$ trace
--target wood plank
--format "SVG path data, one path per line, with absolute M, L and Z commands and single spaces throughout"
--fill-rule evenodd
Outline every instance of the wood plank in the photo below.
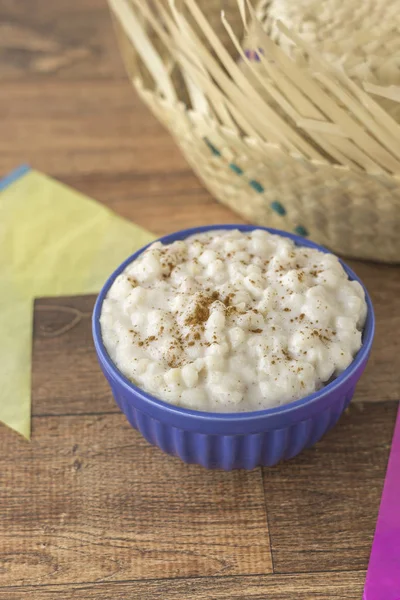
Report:
M 318 444 L 295 459 L 273 469 L 263 469 L 264 485 L 273 555 L 274 569 L 276 573 L 366 569 L 374 532 L 398 404 L 393 402 L 368 404 L 361 407 L 354 403 L 335 428 Z
M 229 473 L 205 470 L 198 466 L 189 466 L 151 446 L 130 426 L 122 414 L 92 416 L 40 417 L 33 418 L 33 436 L 30 444 L 6 429 L 0 439 L 0 470 L 2 482 L 2 517 L 0 521 L 0 586 L 90 582 L 134 579 L 183 577 L 201 575 L 267 573 L 272 571 L 261 471 Z M 71 396 L 80 392 L 71 372 Z
M 33 367 L 33 441 L 29 444 L 3 428 L 0 438 L 0 484 L 3 508 L 0 523 L 0 587 L 0 600 L 68 598 L 120 600 L 128 598 L 174 600 L 265 600 L 360 599 L 394 420 L 395 404 L 365 405 L 363 413 L 355 406 L 320 444 L 297 459 L 269 470 L 251 472 L 219 473 L 185 465 L 149 446 L 126 422 L 116 406 L 98 366 L 92 345 L 90 323 L 93 297 L 41 299 L 36 304 Z M 160 234 L 198 224 L 240 221 L 231 211 L 215 202 L 189 168 L 173 140 L 136 96 L 122 68 L 105 0 L 18 0 L 0 0 L 0 112 L 3 117 L 0 144 L 0 176 L 25 161 L 108 205 L 118 213 Z M 354 266 L 372 293 L 378 318 L 377 335 L 369 367 L 359 385 L 355 398 L 362 401 L 400 399 L 400 354 L 398 349 L 400 273 L 398 268 L 354 262 Z M 275 570 L 286 574 L 273 574 L 267 522 L 271 525 Z M 71 317 L 80 316 L 71 328 Z M 297 572 L 314 570 L 328 573 Z
M 396 407 L 395 403 L 356 405 L 342 418 L 341 423 L 318 445 L 295 460 L 264 472 L 264 484 L 271 530 L 276 572 L 288 572 L 339 569 L 350 570 L 366 568 L 385 471 Z M 104 411 L 117 411 L 106 383 L 99 369 L 92 345 L 89 317 L 95 297 L 40 299 L 35 304 L 34 350 L 33 355 L 33 396 L 34 414 L 92 413 Z M 76 320 L 76 313 L 65 312 L 65 308 L 78 310 L 81 318 Z M 117 415 L 106 415 L 104 419 L 120 417 Z M 295 531 L 296 545 L 292 544 Z
M 286 576 L 266 575 L 242 577 L 211 577 L 174 580 L 90 584 L 41 587 L 23 587 L 0 589 L 0 600 L 48 600 L 59 597 L 65 600 L 125 600 L 129 598 L 143 600 L 274 600 L 360 600 L 365 576 L 363 572 L 348 572 L 346 573 L 322 573 L 306 575 Z
M 151 114 L 134 92 L 128 81 L 118 81 L 111 84 L 101 81 L 45 82 L 35 87 L 28 82 L 11 83 L 0 89 L 0 114 L 5 115 L 0 143 L 0 175 L 4 175 L 20 163 L 29 162 L 33 167 L 48 173 L 105 204 L 117 213 L 159 234 L 195 225 L 244 221 L 230 210 L 213 199 L 190 169 L 170 135 Z
M 2 18 L 0 26 L 0 77 L 6 80 L 49 77 L 63 79 L 107 78 L 111 80 L 126 77 L 119 54 L 106 0 L 81 0 L 77 3 L 66 0 L 59 0 L 50 3 L 46 0 L 1 0 L 0 10 Z M 220 6 L 213 0 L 202 0 L 200 4 L 201 8 L 224 45 L 231 48 L 235 57 L 237 53 L 220 19 Z M 223 5 L 230 23 L 240 35 L 242 31 L 240 15 L 235 0 L 230 0 Z
M 350 265 L 364 282 L 372 298 L 376 315 L 376 334 L 369 363 L 356 389 L 355 400 L 360 401 L 391 400 L 400 400 L 400 341 L 398 332 L 400 331 L 400 268 L 396 266 L 378 264 L 359 261 L 348 261 Z
M 152 172 L 156 163 L 159 171 L 166 173 L 187 167 L 180 152 L 167 132 L 149 112 L 146 107 L 135 94 L 128 80 L 106 81 L 101 80 L 71 81 L 44 80 L 39 86 L 28 81 L 12 82 L 0 88 L 0 113 L 3 117 L 0 145 L 0 172 L 5 174 L 21 162 L 29 161 L 34 167 L 47 173 L 61 177 L 65 174 Z
M 44 82 L 38 87 L 26 82 L 11 83 L 0 89 L 0 114 L 5 115 L 3 126 L 4 135 L 0 140 L 0 175 L 4 175 L 20 163 L 29 162 L 33 167 L 48 173 L 105 204 L 123 217 L 131 219 L 158 234 L 203 223 L 244 222 L 238 216 L 212 198 L 191 170 L 170 135 L 151 114 L 134 92 L 127 80 L 111 83 L 101 81 Z
M 60 79 L 127 78 L 119 55 L 110 17 L 105 0 L 81 0 L 74 2 L 67 0 L 59 0 L 52 2 L 45 0 L 2 0 L 0 7 L 1 14 L 0 33 L 0 77 L 2 81 L 24 79 L 42 79 L 48 77 Z
M 91 315 L 96 296 L 77 296 L 79 297 L 42 299 L 35 302 L 34 321 L 32 367 L 32 414 L 70 414 L 112 412 L 118 413 L 119 409 L 113 399 L 108 385 L 99 367 L 93 345 L 91 330 Z
M 170 135 L 151 114 L 134 92 L 128 80 L 110 82 L 100 81 L 45 81 L 39 86 L 26 82 L 11 83 L 0 88 L 0 112 L 4 117 L 0 149 L 0 176 L 4 175 L 23 162 L 29 162 L 33 167 L 48 173 L 105 204 L 122 216 L 133 220 L 158 234 L 203 223 L 244 222 L 238 216 L 212 198 L 191 170 Z

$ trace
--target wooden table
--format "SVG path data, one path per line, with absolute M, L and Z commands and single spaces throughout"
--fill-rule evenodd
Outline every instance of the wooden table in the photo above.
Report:
M 321 443 L 298 458 L 273 469 L 257 469 L 251 472 L 208 472 L 199 467 L 185 465 L 149 446 L 127 423 L 115 405 L 95 360 L 88 321 L 93 297 L 36 300 L 33 363 L 33 440 L 29 444 L 4 427 L 0 431 L 0 600 L 95 599 L 181 600 L 236 599 L 360 600 L 376 518 L 400 390 L 399 314 L 400 268 L 351 262 L 371 290 L 378 318 L 377 337 L 370 365 L 358 388 L 355 403 L 339 424 Z M 234 214 L 213 200 L 192 173 L 169 136 L 135 96 L 122 68 L 104 0 L 0 0 L 0 176 L 24 161 L 95 198 L 157 234 L 199 224 L 240 221 Z

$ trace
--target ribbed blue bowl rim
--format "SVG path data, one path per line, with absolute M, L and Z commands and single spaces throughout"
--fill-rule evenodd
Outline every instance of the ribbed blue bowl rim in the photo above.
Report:
M 335 379 L 320 390 L 299 400 L 278 407 L 249 412 L 225 413 L 198 411 L 176 406 L 163 401 L 142 390 L 125 377 L 116 367 L 109 356 L 102 340 L 100 321 L 101 307 L 109 289 L 116 277 L 154 241 L 137 251 L 124 261 L 110 276 L 99 293 L 94 308 L 92 321 L 94 344 L 101 365 L 108 379 L 124 390 L 125 400 L 132 397 L 132 403 L 141 410 L 171 424 L 192 430 L 199 429 L 204 432 L 217 434 L 232 433 L 247 433 L 285 426 L 300 419 L 303 414 L 307 417 L 318 411 L 320 402 L 332 403 L 349 388 L 354 387 L 354 383 L 365 367 L 373 340 L 375 328 L 375 318 L 371 299 L 363 283 L 352 270 L 341 259 L 340 262 L 351 280 L 356 280 L 361 284 L 365 292 L 368 311 L 363 334 L 363 345 L 350 366 Z M 231 230 L 236 229 L 247 232 L 259 229 L 291 239 L 298 245 L 316 249 L 328 254 L 330 250 L 302 237 L 288 232 L 266 227 L 238 224 L 219 224 L 221 225 L 203 226 L 182 230 L 162 237 L 157 240 L 164 244 L 169 244 L 194 234 L 216 230 Z

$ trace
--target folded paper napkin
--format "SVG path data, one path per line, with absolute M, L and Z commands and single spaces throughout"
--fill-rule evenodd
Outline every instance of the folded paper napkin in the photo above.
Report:
M 41 296 L 70 295 L 97 292 L 107 277 L 118 264 L 131 253 L 154 238 L 149 232 L 119 217 L 100 204 L 56 181 L 28 167 L 21 167 L 0 182 L 0 420 L 27 438 L 30 436 L 30 368 L 33 298 Z

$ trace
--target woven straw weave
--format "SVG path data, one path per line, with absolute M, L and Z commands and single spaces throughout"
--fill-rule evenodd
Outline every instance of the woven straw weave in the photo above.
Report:
M 400 0 L 267 0 L 259 6 L 259 16 L 274 40 L 300 65 L 304 65 L 304 55 L 276 26 L 277 20 L 281 21 L 289 28 L 299 34 L 305 42 L 317 50 L 328 61 L 333 65 L 344 70 L 353 80 L 361 83 L 366 81 L 386 86 L 400 84 Z M 382 101 L 381 103 L 390 114 L 400 121 L 400 106 L 398 102 Z
M 380 96 L 368 94 L 318 58 L 302 41 L 289 33 L 293 63 L 275 46 L 265 32 L 270 30 L 267 1 L 260 5 L 261 22 L 243 0 L 223 0 L 227 19 L 220 21 L 221 0 L 109 0 L 128 74 L 142 99 L 172 134 L 193 169 L 216 198 L 253 223 L 297 232 L 331 248 L 334 252 L 348 256 L 400 263 L 400 126 L 382 106 Z M 381 81 L 374 78 L 373 92 L 397 99 L 399 88 L 377 88 Z M 245 39 L 243 52 L 239 41 Z M 296 66 L 302 55 L 302 67 Z

